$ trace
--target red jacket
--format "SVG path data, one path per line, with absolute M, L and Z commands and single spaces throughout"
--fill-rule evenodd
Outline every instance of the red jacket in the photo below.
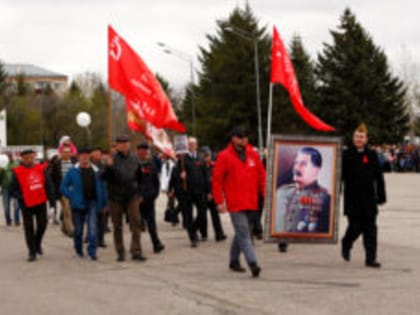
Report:
M 258 154 L 250 144 L 246 148 L 246 159 L 243 163 L 231 143 L 229 146 L 218 155 L 213 173 L 212 184 L 213 196 L 216 204 L 218 205 L 226 201 L 228 212 L 235 212 L 245 210 L 258 210 L 258 199 L 259 195 L 264 197 L 265 193 L 265 183 L 266 173 L 261 160 Z

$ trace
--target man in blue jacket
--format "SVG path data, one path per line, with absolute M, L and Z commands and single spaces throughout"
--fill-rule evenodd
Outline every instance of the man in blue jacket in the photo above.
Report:
M 106 206 L 106 200 L 104 184 L 101 178 L 100 170 L 90 162 L 90 151 L 87 149 L 81 149 L 78 153 L 78 163 L 67 172 L 60 186 L 61 192 L 70 202 L 75 229 L 73 237 L 74 241 L 74 246 L 76 253 L 80 258 L 84 257 L 83 246 L 83 236 L 84 224 L 87 217 L 88 231 L 88 254 L 91 260 L 97 260 L 97 213 Z

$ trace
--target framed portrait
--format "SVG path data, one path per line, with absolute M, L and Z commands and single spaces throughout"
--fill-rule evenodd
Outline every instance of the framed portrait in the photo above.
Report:
M 341 138 L 333 137 L 278 135 L 272 135 L 267 163 L 267 180 L 265 206 L 266 211 L 265 230 L 265 242 L 282 242 L 337 243 L 339 206 L 339 189 L 341 177 Z

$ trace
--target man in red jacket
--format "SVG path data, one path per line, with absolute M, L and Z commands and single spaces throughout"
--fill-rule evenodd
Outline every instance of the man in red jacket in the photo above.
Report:
M 229 211 L 235 233 L 231 247 L 229 268 L 233 271 L 238 272 L 245 272 L 245 270 L 241 265 L 239 259 L 240 253 L 243 252 L 248 265 L 254 277 L 258 277 L 261 270 L 257 263 L 257 259 L 250 235 L 250 222 L 253 216 L 257 215 L 258 207 L 258 199 L 259 195 L 264 197 L 265 191 L 265 171 L 261 160 L 258 154 L 248 142 L 248 132 L 244 127 L 238 126 L 233 129 L 231 136 L 231 142 L 226 149 L 219 154 L 213 173 L 212 186 L 214 199 L 220 213 Z
M 32 262 L 36 260 L 36 255 L 43 255 L 42 244 L 42 239 L 47 226 L 47 211 L 46 204 L 48 200 L 53 208 L 55 205 L 54 187 L 44 164 L 35 164 L 35 152 L 32 150 L 23 150 L 21 154 L 22 161 L 20 166 L 14 167 L 10 186 L 11 194 L 19 201 L 22 211 L 24 227 L 25 237 L 29 253 L 28 262 Z M 36 229 L 34 226 L 34 217 L 36 221 Z

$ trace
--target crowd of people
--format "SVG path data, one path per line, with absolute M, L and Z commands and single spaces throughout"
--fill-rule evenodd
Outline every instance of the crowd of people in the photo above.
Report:
M 139 143 L 133 153 L 130 136 L 119 135 L 109 153 L 98 148 L 76 148 L 69 137 L 64 138 L 59 147 L 57 155 L 47 162 L 35 161 L 35 151 L 27 150 L 20 152 L 20 164 L 11 160 L 7 168 L 0 170 L 0 180 L 2 187 L 6 224 L 20 225 L 19 208 L 22 214 L 29 263 L 43 255 L 42 241 L 48 222 L 48 206 L 53 210 L 53 223 L 60 224 L 63 235 L 72 238 L 75 254 L 81 258 L 87 257 L 93 261 L 98 259 L 98 247 L 106 248 L 105 233 L 112 231 L 117 262 L 126 261 L 126 252 L 123 234 L 124 226 L 128 225 L 131 236 L 129 252 L 132 260 L 141 262 L 146 260 L 141 244 L 141 233 L 148 230 L 155 254 L 161 253 L 165 248 L 164 242 L 159 236 L 156 220 L 155 202 L 162 191 L 167 195 L 168 204 L 164 220 L 176 225 L 181 222 L 191 248 L 198 248 L 200 243 L 208 240 L 208 212 L 211 219 L 216 243 L 227 239 L 219 213 L 229 212 L 234 232 L 229 257 L 229 268 L 234 272 L 247 272 L 239 260 L 242 252 L 252 276 L 258 277 L 261 271 L 253 243 L 253 237 L 262 239 L 261 215 L 265 196 L 266 172 L 263 160 L 248 141 L 248 130 L 240 125 L 231 131 L 231 139 L 226 148 L 218 153 L 216 161 L 209 147 L 199 148 L 197 139 L 193 137 L 188 138 L 188 153 L 178 154 L 176 163 L 164 154 L 154 154 L 147 142 Z M 344 200 L 345 213 L 349 219 L 349 226 L 342 241 L 342 257 L 348 262 L 353 242 L 363 233 L 366 252 L 366 266 L 378 268 L 380 264 L 376 261 L 376 225 L 377 205 L 386 202 L 385 188 L 382 173 L 383 166 L 379 147 L 374 151 L 367 148 L 367 128 L 357 128 L 353 135 L 353 145 L 345 152 L 343 162 Z M 10 214 L 10 199 L 16 200 L 14 218 Z M 281 252 L 287 251 L 287 243 L 281 242 L 278 247 Z
M 377 152 L 382 170 L 385 172 L 420 172 L 420 145 L 405 143 L 398 145 L 391 145 L 373 146 L 372 148 Z

